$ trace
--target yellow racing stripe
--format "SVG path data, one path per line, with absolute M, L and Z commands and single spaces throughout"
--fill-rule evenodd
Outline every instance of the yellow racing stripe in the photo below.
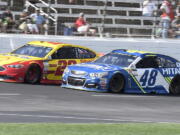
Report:
M 134 76 L 130 73 L 129 73 L 135 82 L 141 90 L 143 93 L 147 93 L 142 87 Z
M 166 77 L 167 80 L 170 85 L 171 82 L 171 78 L 170 77 Z
M 164 78 L 168 84 L 170 84 L 169 79 L 168 81 L 167 77 L 164 77 Z

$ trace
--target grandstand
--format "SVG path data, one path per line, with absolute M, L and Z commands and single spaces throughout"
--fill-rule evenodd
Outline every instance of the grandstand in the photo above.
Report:
M 150 37 L 154 35 L 154 30 L 159 21 L 159 17 L 142 17 L 142 6 L 143 0 L 75 0 L 75 3 L 69 3 L 68 0 L 25 0 L 27 1 L 21 0 L 0 0 L 0 14 L 5 10 L 7 6 L 10 6 L 13 12 L 15 20 L 18 20 L 20 13 L 26 8 L 30 10 L 35 8 L 40 8 L 42 12 L 49 18 L 49 25 L 50 25 L 48 33 L 51 34 L 63 35 L 64 27 L 73 24 L 79 15 L 80 12 L 84 12 L 86 20 L 90 23 L 92 27 L 98 31 L 97 36 L 126 37 Z M 156 0 L 155 0 L 156 4 L 161 4 Z M 75 35 L 78 33 L 74 33 Z

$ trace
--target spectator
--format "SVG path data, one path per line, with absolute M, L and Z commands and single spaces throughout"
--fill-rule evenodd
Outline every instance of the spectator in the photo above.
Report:
M 69 0 L 69 4 L 75 4 L 76 2 L 76 0 Z
M 11 29 L 13 24 L 14 24 L 13 18 L 13 14 L 11 12 L 10 8 L 7 8 L 5 12 L 2 13 L 2 32 L 7 32 L 7 29 Z
M 28 33 L 33 34 L 39 34 L 39 31 L 37 26 L 35 22 L 31 16 L 27 17 L 26 24 L 27 22 L 27 25 Z
M 162 15 L 159 17 L 161 17 L 161 21 L 160 24 L 161 22 L 161 26 L 162 30 L 161 28 L 161 34 L 162 38 L 168 38 L 168 31 L 169 33 L 171 19 L 170 18 L 166 12 L 166 10 L 165 9 L 161 9 L 162 11 Z
M 180 2 L 179 2 L 175 11 L 176 12 L 176 16 L 179 16 L 180 14 Z
M 176 17 L 175 15 L 175 19 L 172 21 L 172 25 L 175 35 L 176 38 L 180 38 L 180 15 L 179 13 Z
M 77 29 L 77 30 L 79 33 L 83 33 L 83 34 L 87 35 L 88 32 L 92 34 L 93 36 L 96 32 L 96 30 L 95 29 L 91 29 L 89 24 L 85 21 L 84 17 L 84 13 L 80 13 L 79 16 L 80 17 L 76 20 L 75 25 Z
M 150 17 L 154 15 L 154 13 L 157 9 L 157 7 L 155 3 L 151 0 L 145 0 L 143 3 L 143 16 L 145 16 Z
M 2 32 L 2 14 L 0 14 L 0 32 Z
M 27 10 L 25 10 L 20 14 L 19 27 L 17 27 L 21 30 L 22 30 L 23 33 L 27 34 L 28 33 L 28 29 L 27 22 L 29 18 L 29 15 Z
M 172 22 L 173 18 L 174 20 L 174 12 L 173 7 L 170 0 L 164 0 L 162 3 L 161 7 L 160 8 L 161 10 L 165 10 L 165 11 L 170 18 Z
M 32 18 L 32 19 L 34 23 L 34 25 L 35 23 L 38 29 L 36 31 L 37 33 L 44 34 L 44 25 L 46 21 L 46 19 L 44 18 L 45 17 L 40 14 L 40 10 L 35 10 L 37 11 L 29 16 Z

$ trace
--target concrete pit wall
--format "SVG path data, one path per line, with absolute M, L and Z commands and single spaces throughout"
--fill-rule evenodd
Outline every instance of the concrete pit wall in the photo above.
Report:
M 105 38 L 85 37 L 74 37 L 66 36 L 68 37 L 62 36 L 55 36 L 35 35 L 24 35 L 20 34 L 16 35 L 12 34 L 1 34 L 0 37 L 0 47 L 1 45 L 0 53 L 8 52 L 30 41 L 36 40 L 47 41 L 53 41 L 57 42 L 70 43 L 78 45 L 82 45 L 90 48 L 98 52 L 102 52 L 106 53 L 109 52 L 114 49 L 132 49 L 145 51 L 149 51 L 158 53 L 165 54 L 172 56 L 179 60 L 180 60 L 180 40 L 175 40 L 167 39 L 169 40 L 157 39 L 141 39 L 121 38 Z

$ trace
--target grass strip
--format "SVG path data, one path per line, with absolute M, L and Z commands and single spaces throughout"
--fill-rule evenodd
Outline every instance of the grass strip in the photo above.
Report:
M 0 126 L 0 135 L 180 135 L 180 124 L 149 124 L 151 123 L 146 124 L 140 123 L 126 124 L 71 124 L 47 123 L 27 124 L 11 124 L 1 123 Z

